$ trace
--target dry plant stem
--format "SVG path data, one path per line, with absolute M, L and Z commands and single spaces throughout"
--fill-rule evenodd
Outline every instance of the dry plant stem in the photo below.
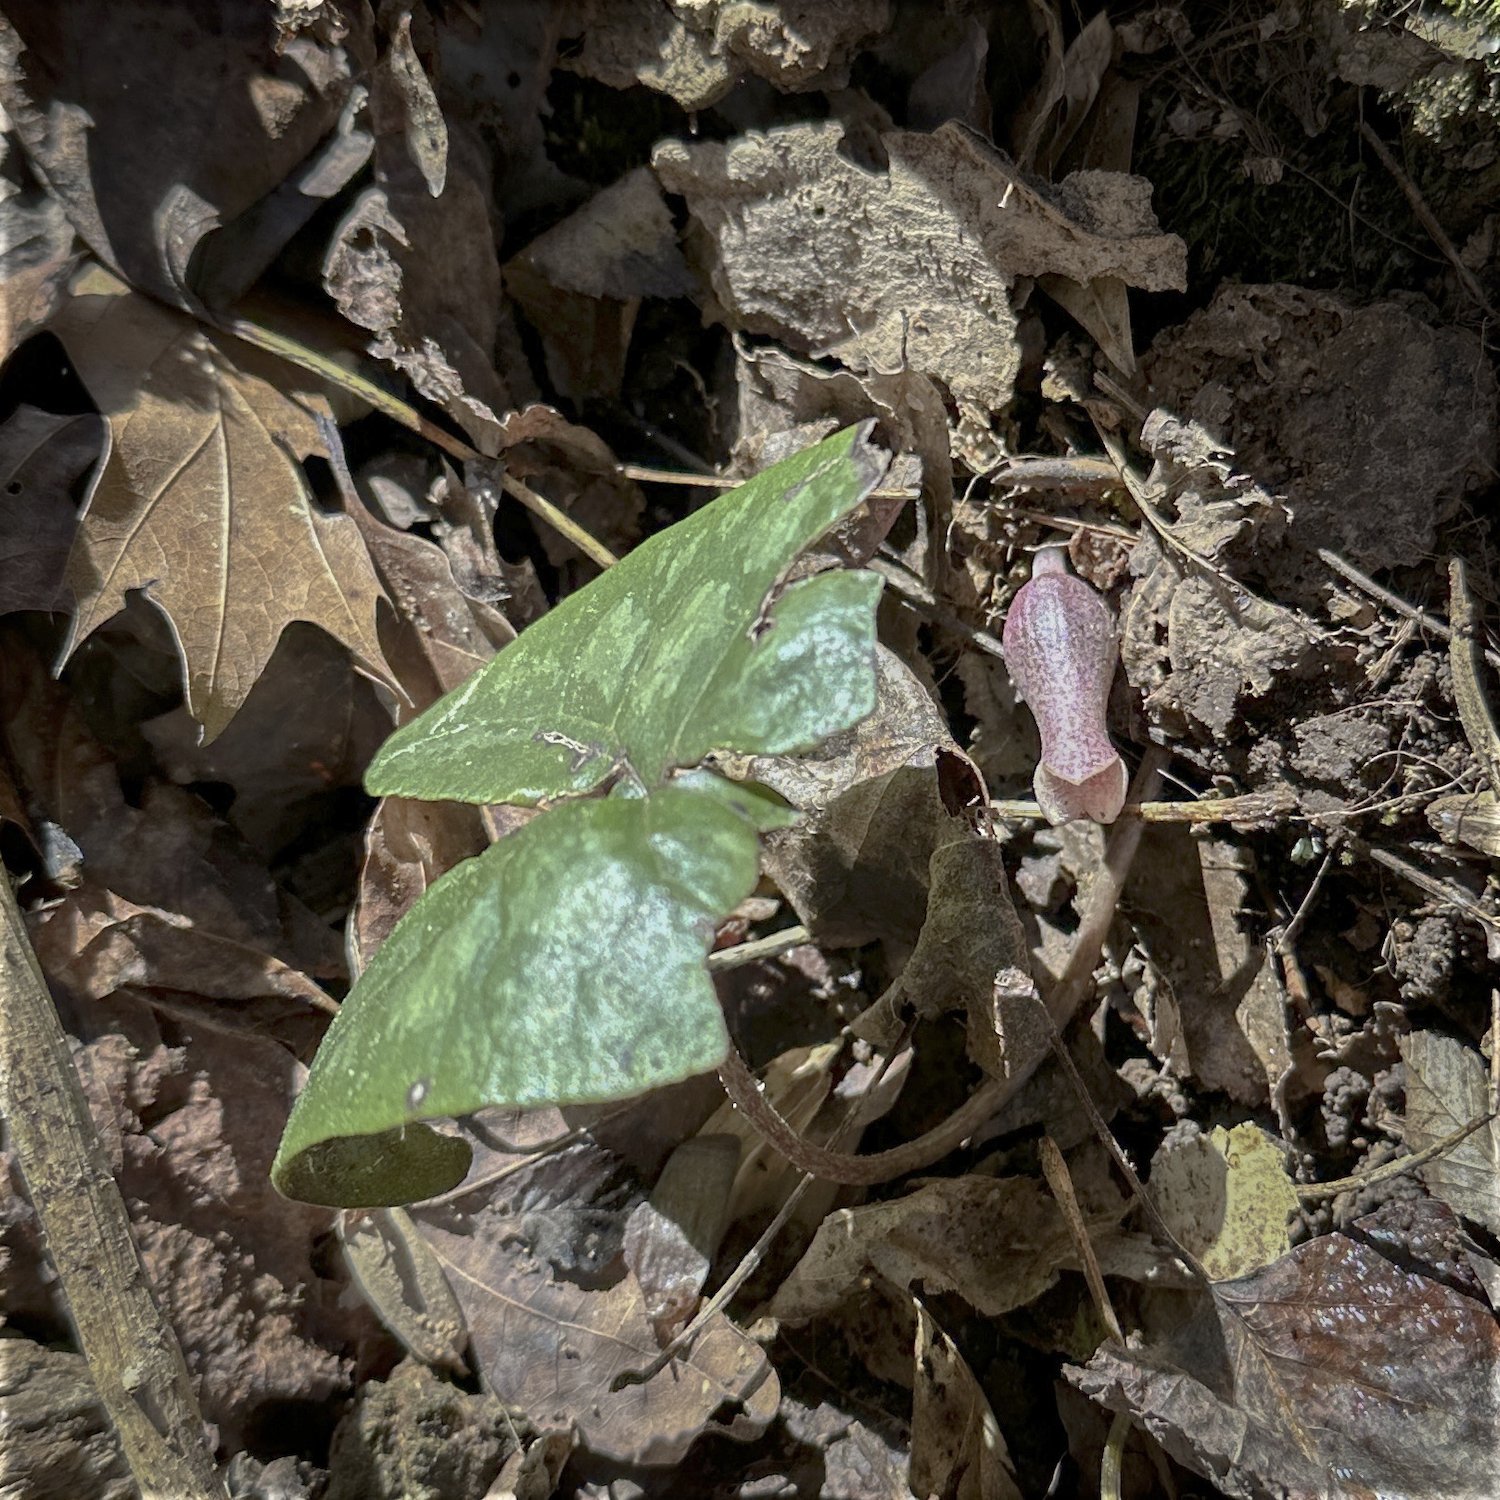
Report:
M 1007 1096 L 1008 1084 L 994 1079 L 983 1084 L 960 1108 L 927 1133 L 888 1151 L 864 1155 L 841 1152 L 807 1141 L 792 1128 L 763 1094 L 761 1086 L 732 1042 L 718 1074 L 728 1096 L 770 1144 L 797 1169 L 821 1179 L 849 1186 L 873 1186 L 922 1169 L 948 1155 L 998 1111 Z
M 901 566 L 884 557 L 875 556 L 864 565 L 885 579 L 905 603 L 978 649 L 1001 660 L 1005 657 L 1000 641 L 988 633 L 966 624 L 939 602 L 927 587 Z
M 798 925 L 758 938 L 749 940 L 709 953 L 706 965 L 711 972 L 719 972 L 777 956 L 809 943 L 812 939 L 808 928 Z
M 708 472 L 696 474 L 626 463 L 615 465 L 615 472 L 621 477 L 635 481 L 675 486 L 729 490 L 739 488 L 748 481 L 744 478 L 736 478 Z M 868 498 L 909 500 L 920 498 L 921 490 L 912 488 L 882 488 L 871 491 Z
M 1186 823 L 1191 824 L 1225 822 L 1244 825 L 1261 824 L 1278 824 L 1299 815 L 1297 795 L 1291 787 L 1283 785 L 1260 792 L 1225 798 L 1204 798 L 1193 801 L 1168 802 L 1154 801 L 1127 801 L 1120 812 L 1120 821 L 1137 820 L 1148 823 Z M 1045 816 L 1038 804 L 1029 800 L 1003 800 L 990 803 L 991 814 L 998 819 L 1016 821 L 1043 821 Z
M 1444 641 L 1451 641 L 1453 633 L 1447 623 L 1426 611 L 1419 609 L 1377 583 L 1330 550 L 1319 548 L 1315 554 L 1322 562 L 1373 599 L 1406 618 L 1411 620 Z M 1486 648 L 1483 655 L 1492 666 L 1500 670 L 1500 652 Z
M 756 1269 L 815 1179 L 815 1174 L 804 1172 L 776 1214 L 735 1268 L 689 1323 L 673 1337 L 647 1366 L 639 1370 L 622 1372 L 614 1381 L 612 1389 L 649 1381 L 689 1345 L 710 1321 L 726 1308 Z M 881 1082 L 908 1039 L 908 1032 L 886 1053 L 871 1089 Z M 836 1127 L 830 1139 L 830 1146 L 835 1146 L 855 1127 L 859 1113 L 857 1105 Z
M 1368 1172 L 1329 1181 L 1295 1185 L 1296 1194 L 1303 1202 L 1314 1202 L 1348 1192 L 1355 1192 L 1402 1175 L 1455 1148 L 1475 1132 L 1491 1123 L 1496 1114 L 1492 1111 L 1470 1121 L 1462 1127 L 1418 1152 L 1396 1159 Z
M 1283 958 L 1293 949 L 1331 866 L 1335 855 L 1335 847 L 1331 844 L 1327 849 L 1316 873 L 1295 913 L 1277 938 L 1273 951 L 1278 958 Z
M 1466 569 L 1463 559 L 1453 558 L 1449 565 L 1450 589 L 1450 617 L 1453 632 L 1449 654 L 1456 701 L 1465 735 L 1495 794 L 1500 797 L 1500 736 L 1483 685 L 1483 660 L 1473 599 L 1468 587 Z
M 1039 1145 L 1040 1162 L 1049 1187 L 1061 1210 L 1083 1267 L 1086 1283 L 1109 1338 L 1122 1347 L 1126 1340 L 1112 1304 L 1062 1152 L 1050 1136 L 1044 1135 Z
M 1473 272 L 1463 262 L 1457 249 L 1415 185 L 1368 123 L 1361 120 L 1360 133 L 1403 192 L 1416 217 L 1453 269 L 1458 279 L 1478 307 L 1492 320 L 1500 320 L 1500 316 L 1491 305 Z
M 778 1152 L 802 1171 L 842 1185 L 871 1186 L 926 1168 L 952 1152 L 1005 1106 L 1031 1077 L 1041 1057 L 1020 1065 L 1005 1079 L 989 1079 L 952 1114 L 920 1137 L 883 1152 L 860 1156 L 814 1145 L 799 1135 L 766 1099 L 747 1064 L 732 1044 L 719 1075 L 728 1096 Z M 1046 1004 L 1056 1027 L 1063 1029 L 1093 984 L 1094 971 L 1145 825 L 1133 820 L 1114 826 L 1101 868 L 1090 887 L 1087 907 L 1075 937 L 1068 965 Z M 1130 789 L 1138 802 L 1155 790 L 1169 753 L 1153 745 L 1147 749 Z
M 1100 1485 L 1100 1500 L 1119 1500 L 1123 1492 L 1123 1465 L 1125 1449 L 1134 1421 L 1129 1412 L 1121 1411 L 1114 1414 L 1101 1458 Z
M 5 872 L 0 868 L 0 1109 L 98 1394 L 118 1432 L 132 1474 L 146 1500 L 224 1496 L 177 1339 L 152 1300 L 118 1186 L 109 1169 L 75 1071 L 70 1051 Z
M 219 330 L 274 355 L 355 396 L 459 460 L 494 467 L 497 463 L 428 419 L 370 379 L 286 336 L 243 319 L 209 320 Z M 500 487 L 602 568 L 609 569 L 619 558 L 558 507 L 500 468 L 496 478 Z

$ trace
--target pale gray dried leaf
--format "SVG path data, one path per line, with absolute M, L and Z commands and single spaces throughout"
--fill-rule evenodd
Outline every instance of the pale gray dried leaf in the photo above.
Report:
M 0 361 L 6 360 L 29 334 L 44 324 L 59 305 L 81 250 L 60 200 L 40 190 L 25 191 L 7 178 L 0 177 Z M 7 140 L 0 136 L 0 162 L 5 158 Z
M 411 35 L 412 16 L 408 10 L 399 15 L 389 48 L 376 75 L 378 87 L 388 83 L 399 100 L 405 119 L 405 144 L 413 162 L 420 172 L 431 197 L 438 198 L 443 193 L 447 172 L 448 130 L 433 89 L 414 47 Z
M 690 24 L 679 12 L 685 7 L 665 5 L 658 0 L 588 0 L 578 8 L 574 22 L 583 45 L 567 62 L 571 69 L 620 90 L 640 84 L 671 97 L 685 110 L 706 109 L 723 97 L 739 77 L 739 66 L 715 47 L 713 35 Z
M 734 325 L 784 338 L 803 350 L 836 358 L 856 372 L 911 367 L 944 383 L 957 399 L 989 412 L 1008 402 L 1020 360 L 1009 290 L 1016 276 L 1056 273 L 1083 284 L 1109 274 L 1157 290 L 1184 285 L 1186 249 L 1177 237 L 1160 233 L 1150 210 L 1150 186 L 1144 180 L 1111 173 L 1075 173 L 1054 189 L 1032 185 L 1003 155 L 951 121 L 932 133 L 888 132 L 879 138 L 889 165 L 881 172 L 856 165 L 843 154 L 844 128 L 834 122 L 777 128 L 722 144 L 667 142 L 657 148 L 652 163 L 667 190 L 683 194 L 713 243 L 712 287 Z
M 422 1363 L 461 1376 L 467 1368 L 463 1355 L 468 1339 L 462 1311 L 435 1256 L 404 1209 L 380 1208 L 366 1212 L 340 1214 L 336 1226 L 345 1259 L 357 1287 L 388 1329 L 413 1356 Z
M 921 576 L 942 578 L 946 552 L 930 545 L 929 538 L 947 536 L 953 509 L 953 464 L 944 396 L 933 380 L 910 369 L 862 374 L 829 370 L 775 348 L 748 349 L 737 343 L 738 436 L 734 446 L 732 472 L 749 475 L 845 426 L 875 415 L 877 440 L 893 452 L 893 466 L 883 488 L 897 490 L 920 487 L 921 503 L 914 507 L 911 539 L 903 548 L 903 556 Z M 841 556 L 863 563 L 885 537 L 907 502 L 873 500 L 832 535 Z
M 748 70 L 784 91 L 843 88 L 849 83 L 849 63 L 865 43 L 874 40 L 890 26 L 894 7 L 891 0 L 779 0 L 773 5 L 732 0 L 682 0 L 674 7 L 699 26 L 712 25 L 715 47 L 739 59 Z
M 836 1307 L 872 1271 L 902 1290 L 921 1284 L 928 1294 L 955 1292 L 983 1314 L 992 1318 L 1032 1301 L 1053 1285 L 1061 1271 L 1076 1265 L 1070 1234 L 1053 1199 L 1034 1179 L 967 1177 L 934 1180 L 904 1197 L 859 1208 L 838 1211 L 825 1220 L 811 1246 L 772 1298 L 769 1314 L 786 1322 L 803 1322 Z M 1133 1266 L 1141 1264 L 1137 1249 L 1115 1227 L 1125 1208 L 1122 1202 L 1117 1211 L 1090 1221 L 1096 1251 L 1107 1273 L 1115 1247 L 1127 1253 Z
M 1399 1046 L 1406 1065 L 1405 1143 L 1412 1152 L 1420 1151 L 1489 1112 L 1491 1105 L 1488 1071 L 1476 1051 L 1457 1039 L 1422 1030 L 1400 1039 Z M 1494 1233 L 1500 1233 L 1500 1121 L 1494 1120 L 1419 1169 L 1430 1191 L 1457 1211 Z
M 1315 670 L 1322 659 L 1320 633 L 1297 612 L 1255 597 L 1196 568 L 1186 577 L 1180 562 L 1166 555 L 1153 535 L 1147 532 L 1134 552 L 1133 567 L 1145 575 L 1129 595 L 1121 621 L 1121 660 L 1128 680 L 1144 695 L 1148 711 L 1183 730 L 1189 725 L 1217 744 L 1229 738 L 1232 727 L 1251 702 L 1264 702 L 1274 689 Z
M 523 263 L 549 285 L 593 298 L 673 297 L 688 294 L 694 284 L 677 241 L 677 234 L 657 180 L 648 168 L 639 166 L 593 196 L 575 212 L 528 243 L 511 264 Z
M 730 1192 L 739 1166 L 740 1144 L 733 1135 L 701 1133 L 681 1143 L 667 1161 L 648 1201 L 638 1204 L 625 1223 L 623 1245 L 625 1263 L 640 1285 L 647 1311 L 659 1335 L 673 1335 L 693 1314 L 726 1226 Z
M 40 176 L 65 207 L 75 229 L 97 257 L 122 272 L 132 285 L 174 302 L 186 301 L 188 265 L 204 236 L 249 209 L 288 177 L 333 127 L 353 85 L 348 55 L 340 48 L 304 34 L 278 58 L 271 8 L 205 6 L 194 0 L 164 0 L 138 10 L 85 0 L 74 5 L 13 7 L 0 29 L 0 98 Z

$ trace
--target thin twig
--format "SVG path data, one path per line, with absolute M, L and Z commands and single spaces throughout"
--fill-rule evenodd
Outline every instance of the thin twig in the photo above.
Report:
M 811 941 L 811 934 L 805 926 L 795 925 L 759 938 L 752 939 L 709 953 L 706 964 L 710 972 L 722 972 L 754 962 L 775 957 L 783 953 L 805 945 Z
M 1294 1185 L 1299 1199 L 1305 1202 L 1314 1202 L 1346 1192 L 1360 1191 L 1401 1175 L 1455 1148 L 1471 1135 L 1491 1122 L 1496 1117 L 1491 1111 L 1472 1120 L 1461 1128 L 1417 1152 L 1396 1159 L 1368 1172 L 1328 1181 Z
M 1294 915 L 1281 931 L 1272 950 L 1278 958 L 1284 958 L 1294 947 L 1333 861 L 1336 851 L 1332 844 L 1325 851 L 1323 859 Z
M 346 367 L 287 336 L 243 319 L 209 320 L 215 328 L 311 373 L 331 385 L 353 395 L 459 460 L 496 468 L 498 463 L 420 414 L 420 412 L 367 377 Z M 501 468 L 496 476 L 499 486 L 604 570 L 618 561 L 618 557 L 558 507 Z
M 1326 548 L 1317 548 L 1314 553 L 1322 562 L 1375 600 L 1400 615 L 1415 622 L 1445 642 L 1452 641 L 1452 631 L 1448 623 L 1427 611 L 1416 607 L 1376 582 L 1337 554 Z M 1486 660 L 1493 666 L 1500 670 L 1500 652 L 1487 648 L 1484 653 Z
M 1223 822 L 1239 824 L 1279 823 L 1301 815 L 1296 791 L 1287 784 L 1279 784 L 1264 791 L 1229 797 L 1179 801 L 1126 801 L 1119 816 L 1120 821 L 1134 820 L 1149 823 L 1184 823 L 1193 824 Z M 998 800 L 990 803 L 990 811 L 995 818 L 1008 821 L 1045 821 L 1045 815 L 1037 803 L 1030 800 Z
M 1463 560 L 1456 557 L 1450 561 L 1450 618 L 1453 630 L 1449 653 L 1455 697 L 1465 735 L 1493 790 L 1500 797 L 1500 737 L 1483 683 L 1483 659 L 1479 643 L 1476 613 Z
M 0 1110 L 100 1400 L 118 1432 L 128 1465 L 144 1496 L 172 1500 L 223 1497 L 193 1389 L 176 1336 L 153 1302 L 118 1184 L 111 1173 L 58 1018 L 5 871 L 0 866 Z
M 1463 261 L 1457 249 L 1415 185 L 1367 121 L 1360 120 L 1360 133 L 1400 188 L 1418 220 L 1451 266 L 1462 285 L 1478 307 L 1492 320 L 1500 320 L 1500 316 L 1491 305 L 1475 275 Z
M 708 488 L 725 491 L 742 487 L 749 480 L 712 473 L 693 474 L 630 463 L 617 463 L 614 470 L 622 477 L 635 481 L 682 487 Z M 880 488 L 870 492 L 867 498 L 913 500 L 921 497 L 920 488 Z
M 1109 1338 L 1123 1348 L 1125 1337 L 1111 1300 L 1063 1154 L 1050 1135 L 1044 1135 L 1039 1144 L 1040 1162 L 1051 1192 L 1060 1209 L 1083 1268 L 1086 1283 Z

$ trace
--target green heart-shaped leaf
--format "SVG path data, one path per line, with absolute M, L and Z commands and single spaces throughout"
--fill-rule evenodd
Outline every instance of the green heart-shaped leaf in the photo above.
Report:
M 837 571 L 796 582 L 775 594 L 795 558 L 855 508 L 879 479 L 884 461 L 859 429 L 848 429 L 788 459 L 647 541 L 602 576 L 545 615 L 473 677 L 390 737 L 367 770 L 366 785 L 375 794 L 486 803 L 536 803 L 588 793 L 622 771 L 649 789 L 674 768 L 694 766 L 716 748 L 764 754 L 806 751 L 874 708 L 873 607 L 881 581 L 870 573 Z
M 421 1118 L 464 1115 L 491 1104 L 581 1103 L 628 1096 L 714 1068 L 725 1054 L 724 1024 L 704 962 L 716 925 L 753 889 L 758 871 L 756 822 L 747 816 L 754 793 L 735 800 L 671 786 L 650 797 L 575 803 L 540 816 L 434 882 L 379 950 L 327 1033 L 279 1148 L 272 1179 L 288 1195 L 348 1206 L 408 1201 L 453 1187 L 467 1169 L 468 1151 L 444 1155 Z M 371 1137 L 368 1165 L 338 1138 Z

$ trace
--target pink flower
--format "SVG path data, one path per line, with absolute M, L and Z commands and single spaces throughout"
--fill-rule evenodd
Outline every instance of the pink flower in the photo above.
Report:
M 1119 815 L 1129 783 L 1126 768 L 1105 727 L 1105 714 L 1118 651 L 1115 621 L 1108 604 L 1089 584 L 1067 572 L 1063 548 L 1051 547 L 1037 553 L 1030 580 L 1015 594 L 1003 627 L 1003 646 L 1012 681 L 1036 719 L 1042 742 L 1041 759 L 1034 776 L 1035 798 L 1053 826 L 1082 817 L 1109 824 Z

